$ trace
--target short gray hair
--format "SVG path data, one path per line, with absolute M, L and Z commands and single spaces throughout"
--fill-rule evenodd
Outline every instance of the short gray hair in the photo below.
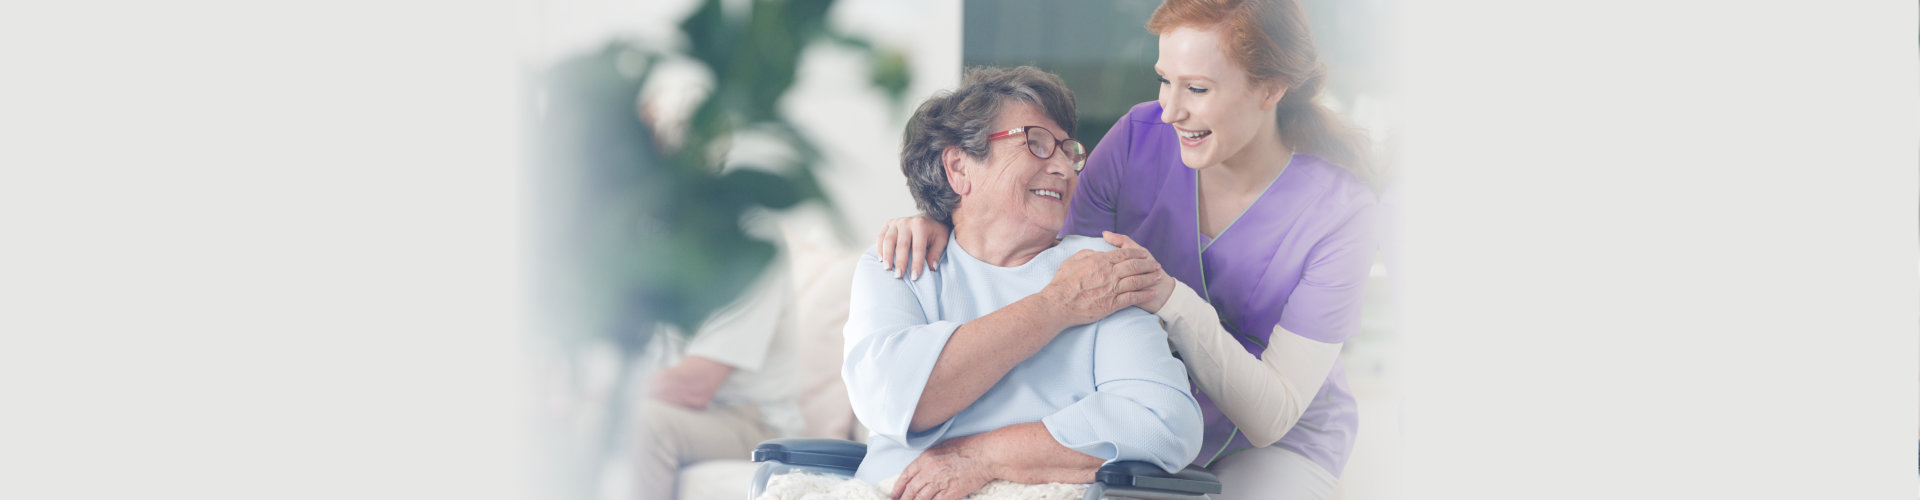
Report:
M 917 206 L 930 218 L 951 227 L 953 211 L 957 209 L 960 198 L 947 181 L 942 159 L 944 149 L 955 146 L 977 160 L 984 160 L 988 155 L 987 136 L 997 131 L 990 130 L 1004 103 L 1010 99 L 1033 104 L 1063 128 L 1067 138 L 1074 137 L 1077 127 L 1074 95 L 1059 77 L 1031 66 L 1020 66 L 1014 68 L 978 67 L 967 70 L 960 88 L 935 94 L 916 109 L 905 130 L 901 154 L 901 167 Z

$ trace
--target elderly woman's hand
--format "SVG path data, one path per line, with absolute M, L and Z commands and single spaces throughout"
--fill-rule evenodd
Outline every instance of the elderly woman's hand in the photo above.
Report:
M 896 480 L 890 497 L 900 500 L 958 500 L 980 489 L 994 478 L 992 466 L 984 451 L 972 445 L 981 435 L 977 434 L 948 440 L 928 449 L 907 466 Z
M 893 270 L 896 278 L 908 272 L 916 281 L 925 269 L 937 270 L 937 264 L 948 241 L 949 229 L 944 225 L 924 215 L 890 219 L 877 239 L 876 251 L 885 269 Z
M 1161 272 L 1161 267 L 1148 251 L 1136 244 L 1105 252 L 1082 250 L 1063 263 L 1051 281 L 1041 292 L 1072 325 L 1091 323 L 1110 315 L 1125 307 L 1137 305 L 1155 297 L 1155 286 L 1172 279 Z

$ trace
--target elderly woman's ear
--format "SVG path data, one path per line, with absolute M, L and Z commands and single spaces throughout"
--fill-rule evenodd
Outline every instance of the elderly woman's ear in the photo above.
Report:
M 947 146 L 942 153 L 942 162 L 950 188 L 957 194 L 964 196 L 970 194 L 970 185 L 963 161 L 967 155 L 957 146 Z

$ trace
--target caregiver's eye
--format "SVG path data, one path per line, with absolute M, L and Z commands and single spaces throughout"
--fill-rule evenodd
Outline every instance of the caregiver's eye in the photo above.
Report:
M 1208 93 L 1209 89 L 1197 87 L 1188 87 L 1189 91 L 1197 94 L 1201 94 Z

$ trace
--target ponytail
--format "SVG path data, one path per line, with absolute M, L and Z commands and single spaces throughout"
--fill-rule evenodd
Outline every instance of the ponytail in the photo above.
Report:
M 1276 108 L 1276 119 L 1280 135 L 1294 151 L 1309 153 L 1348 169 L 1363 181 L 1372 184 L 1376 173 L 1371 152 L 1371 142 L 1364 130 L 1354 127 L 1316 99 L 1325 79 L 1325 66 L 1316 64 L 1315 69 L 1302 85 L 1290 87 Z

